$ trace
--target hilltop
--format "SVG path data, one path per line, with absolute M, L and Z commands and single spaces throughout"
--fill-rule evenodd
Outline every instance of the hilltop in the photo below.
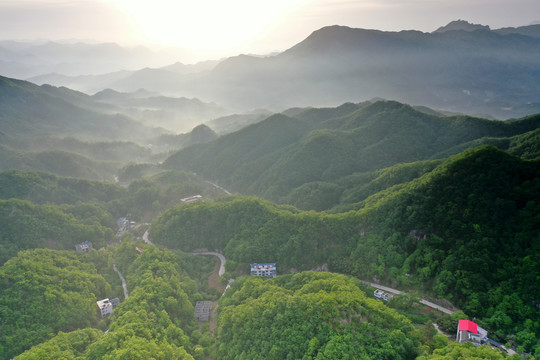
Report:
M 517 142 L 521 143 L 521 153 L 531 151 L 538 156 L 535 135 L 540 123 L 538 115 L 505 122 L 466 116 L 447 116 L 435 113 L 427 113 L 397 102 L 380 101 L 360 104 L 348 103 L 335 108 L 313 108 L 286 115 L 287 111 L 269 117 L 263 121 L 219 138 L 214 141 L 184 149 L 166 159 L 164 167 L 174 169 L 182 168 L 195 171 L 232 189 L 247 194 L 261 196 L 278 202 L 289 201 L 299 205 L 299 200 L 314 197 L 313 203 L 320 203 L 313 209 L 324 210 L 331 204 L 337 204 L 344 189 L 350 190 L 346 177 L 369 173 L 398 164 L 447 157 L 483 143 L 487 143 L 517 152 Z M 517 141 L 517 137 L 521 136 L 530 140 Z

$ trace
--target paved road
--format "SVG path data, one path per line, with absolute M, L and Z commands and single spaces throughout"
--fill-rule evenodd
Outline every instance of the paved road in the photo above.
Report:
M 195 254 L 207 255 L 216 256 L 219 258 L 220 262 L 220 268 L 218 274 L 220 276 L 222 276 L 225 272 L 225 267 L 226 259 L 222 254 L 215 252 L 192 252 Z M 149 234 L 149 230 L 147 230 L 143 235 L 143 239 L 146 244 L 154 245 L 150 240 L 148 236 Z
M 116 273 L 117 271 L 117 273 L 120 278 L 122 282 L 122 286 L 124 291 L 124 297 L 126 300 L 129 296 L 127 287 L 125 279 L 118 269 L 117 268 L 115 264 L 113 264 L 113 268 Z
M 220 261 L 220 268 L 218 274 L 220 276 L 222 276 L 225 272 L 225 267 L 226 259 L 222 254 L 215 252 L 208 252 L 204 251 L 206 252 L 193 252 L 193 254 L 209 255 L 218 257 Z
M 362 280 L 360 280 L 364 283 L 371 286 L 397 295 L 404 294 L 403 292 L 398 290 L 374 283 Z M 443 307 L 421 298 L 420 303 L 421 303 L 427 306 L 435 309 L 447 314 L 452 314 L 454 311 Z
M 143 235 L 143 239 L 146 244 L 148 244 L 152 245 L 154 244 L 150 241 L 148 235 L 149 237 L 149 229 L 148 231 L 147 229 Z
M 388 292 L 399 295 L 403 294 L 403 292 L 396 289 L 390 288 L 385 286 L 370 282 L 362 280 L 360 280 L 364 283 L 371 286 L 385 291 Z
M 423 299 L 421 299 L 420 303 L 440 311 L 447 314 L 452 314 L 454 311 L 451 310 L 438 305 Z

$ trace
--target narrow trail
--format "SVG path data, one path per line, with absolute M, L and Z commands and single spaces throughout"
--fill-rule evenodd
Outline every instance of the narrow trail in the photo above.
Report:
M 228 195 L 232 195 L 233 194 L 224 188 L 212 182 L 208 181 L 205 182 L 209 184 L 210 184 L 216 188 L 223 191 L 224 192 Z
M 124 297 L 126 300 L 129 296 L 126 281 L 122 274 L 120 272 L 117 268 L 115 264 L 113 264 L 113 268 L 115 272 L 117 272 L 118 275 L 122 282 L 122 286 L 124 291 Z
M 399 295 L 404 294 L 402 291 L 388 287 L 378 284 L 362 280 L 361 280 L 363 283 L 371 286 L 385 291 L 388 292 Z M 424 299 L 420 299 L 420 303 L 429 307 L 430 307 L 447 314 L 451 314 L 455 311 L 454 310 L 448 309 L 433 303 L 429 301 Z

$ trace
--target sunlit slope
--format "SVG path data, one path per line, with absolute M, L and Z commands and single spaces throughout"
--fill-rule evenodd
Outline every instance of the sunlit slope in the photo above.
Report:
M 487 137 L 509 137 L 536 129 L 540 124 L 540 116 L 531 116 L 523 119 L 503 122 L 465 116 L 440 116 L 418 111 L 409 106 L 395 102 L 377 102 L 363 105 L 346 104 L 334 109 L 310 109 L 293 116 L 277 115 L 270 117 L 264 121 L 218 139 L 211 143 L 187 149 L 174 154 L 165 161 L 165 168 L 175 168 L 182 167 L 198 172 L 239 192 L 261 196 L 276 201 L 282 201 L 290 192 L 304 184 L 318 181 L 331 182 L 358 172 L 368 172 L 402 163 L 449 156 L 448 151 L 459 146 L 465 148 L 476 145 L 472 141 Z M 464 150 L 455 149 L 453 153 Z
M 153 224 L 152 235 L 157 243 L 188 250 L 204 247 L 223 250 L 228 258 L 242 263 L 275 261 L 285 267 L 308 269 L 327 262 L 332 270 L 370 278 L 383 279 L 422 286 L 440 296 L 450 297 L 471 315 L 486 318 L 487 323 L 496 328 L 496 311 L 506 301 L 515 302 L 524 312 L 509 315 L 515 325 L 523 321 L 535 311 L 528 305 L 538 294 L 534 286 L 539 262 L 537 246 L 540 242 L 537 231 L 540 226 L 540 197 L 540 165 L 539 161 L 525 161 L 489 146 L 483 146 L 452 157 L 432 169 L 424 167 L 425 174 L 409 182 L 389 187 L 355 205 L 356 211 L 331 215 L 312 212 L 298 212 L 295 208 L 280 207 L 252 198 L 236 198 L 219 202 L 178 207 L 163 213 Z M 500 331 L 513 331 L 509 324 Z M 407 281 L 405 274 L 412 275 Z
M 220 317 L 217 332 L 218 355 L 220 359 L 250 359 L 259 358 L 262 353 L 265 359 L 307 359 L 324 358 L 328 359 L 371 358 L 414 359 L 418 354 L 418 338 L 410 321 L 376 300 L 368 298 L 360 288 L 358 280 L 341 275 L 326 273 L 305 272 L 272 280 L 265 280 L 259 277 L 251 277 L 241 280 L 230 289 L 220 301 Z

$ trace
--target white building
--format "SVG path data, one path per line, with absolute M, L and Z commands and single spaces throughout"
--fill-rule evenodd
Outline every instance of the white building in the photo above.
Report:
M 388 301 L 393 298 L 393 295 L 389 293 L 387 293 L 380 289 L 376 289 L 374 292 L 374 297 L 381 300 Z
M 117 298 L 110 300 L 108 298 L 104 298 L 106 299 L 99 300 L 96 302 L 101 314 L 102 318 L 104 318 L 110 315 L 115 307 L 120 303 L 120 300 Z
M 181 202 L 185 204 L 189 204 L 197 201 L 202 200 L 202 196 L 200 195 L 195 195 L 185 198 L 181 199 Z
M 92 243 L 89 241 L 85 241 L 81 243 L 76 245 L 75 246 L 75 250 L 78 252 L 89 252 L 92 247 Z
M 271 278 L 276 277 L 277 275 L 277 270 L 276 263 L 253 263 L 255 264 L 250 264 L 251 268 L 251 275 L 261 276 L 265 276 Z

